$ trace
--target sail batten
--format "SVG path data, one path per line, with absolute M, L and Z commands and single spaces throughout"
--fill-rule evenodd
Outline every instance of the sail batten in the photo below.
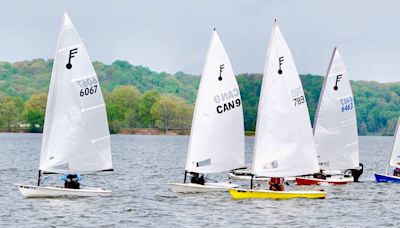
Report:
M 82 113 L 96 109 L 102 108 L 106 106 L 105 105 L 104 103 L 102 104 L 90 107 L 83 109 L 81 109 L 81 111 Z
M 314 123 L 314 135 L 316 148 L 320 163 L 320 168 L 324 170 L 343 170 L 359 167 L 359 160 L 357 122 L 353 95 L 347 71 L 337 48 L 335 48 L 325 77 L 318 105 Z
M 110 139 L 110 136 L 108 135 L 100 138 L 94 139 L 91 140 L 92 143 L 95 143 L 99 141 Z
M 214 31 L 211 39 L 197 96 L 195 105 L 188 151 L 186 166 L 186 171 L 201 173 L 216 173 L 238 168 L 244 166 L 244 128 L 242 104 L 238 85 L 229 59 L 227 54 L 217 33 Z
M 86 50 L 76 30 L 67 14 L 64 14 L 56 51 L 49 89 L 45 120 L 39 169 L 48 173 L 85 173 L 112 169 L 111 150 L 107 118 L 103 96 L 97 76 Z
M 318 171 L 318 162 L 316 153 L 313 143 L 312 130 L 306 101 L 302 85 L 291 53 L 276 23 L 273 27 L 271 37 L 268 48 L 267 57 L 261 89 L 257 120 L 252 173 L 258 176 L 278 177 L 297 176 L 311 174 Z
M 75 82 L 80 80 L 85 79 L 92 77 L 95 77 L 93 76 L 97 77 L 97 74 L 90 74 L 88 75 L 82 76 L 77 78 L 71 79 L 71 82 Z

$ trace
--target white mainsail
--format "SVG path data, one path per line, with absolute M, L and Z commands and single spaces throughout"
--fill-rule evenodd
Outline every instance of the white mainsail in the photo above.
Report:
M 359 167 L 359 152 L 358 143 L 357 122 L 353 95 L 349 79 L 346 68 L 342 60 L 338 49 L 335 47 L 324 83 L 321 92 L 314 123 L 314 136 L 317 153 L 319 157 L 320 168 L 324 170 L 342 170 Z
M 389 165 L 395 167 L 400 167 L 400 135 L 399 131 L 400 117 L 399 120 L 398 120 L 394 136 L 394 141 L 391 155 Z
M 99 171 L 112 169 L 110 138 L 107 120 L 105 105 L 99 82 L 97 76 L 87 52 L 77 32 L 66 13 L 65 12 L 63 19 L 56 52 L 48 96 L 39 169 L 44 172 L 65 173 L 79 173 Z
M 190 172 L 205 173 L 213 173 L 226 171 L 244 166 L 244 129 L 242 105 L 239 88 L 228 56 L 216 31 L 214 31 L 211 39 L 201 80 L 196 101 L 186 164 L 186 171 Z
M 268 50 L 261 91 L 258 112 L 255 141 L 255 147 L 253 161 L 252 173 L 258 176 L 278 177 L 297 176 L 315 173 L 319 170 L 317 156 L 314 146 L 312 131 L 309 114 L 303 89 L 292 55 L 285 41 L 276 22 L 273 27 Z

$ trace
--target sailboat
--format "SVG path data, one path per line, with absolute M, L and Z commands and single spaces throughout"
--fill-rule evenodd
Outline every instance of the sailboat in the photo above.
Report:
M 25 184 L 16 184 L 21 193 L 26 197 L 48 197 L 71 196 L 87 196 L 110 195 L 112 191 L 99 188 L 84 187 L 79 189 L 72 189 L 55 186 L 43 186 L 42 176 L 46 174 L 64 174 L 89 173 L 103 171 L 112 171 L 112 164 L 110 138 L 104 100 L 97 76 L 85 47 L 80 38 L 68 15 L 64 13 L 51 77 L 46 110 L 39 169 L 39 173 L 37 185 Z
M 310 119 L 303 88 L 291 53 L 275 20 L 272 31 L 270 42 L 268 48 L 267 57 L 262 84 L 259 103 L 254 148 L 252 171 L 253 177 L 262 176 L 278 178 L 290 177 L 311 174 L 319 170 L 317 156 L 314 146 Z M 230 189 L 229 192 L 234 199 L 255 198 L 288 199 L 286 198 L 325 198 L 325 192 L 321 191 L 283 191 L 261 190 L 253 189 L 253 184 L 251 180 L 250 189 Z
M 170 183 L 170 187 L 173 192 L 183 193 L 192 192 L 205 192 L 226 191 L 230 188 L 237 187 L 237 185 L 228 183 L 204 183 L 204 174 L 219 173 L 245 166 L 244 165 L 244 128 L 242 104 L 239 88 L 228 56 L 217 33 L 214 28 L 200 83 L 196 100 L 192 124 L 185 171 L 183 183 Z M 188 174 L 192 175 L 190 182 L 187 181 Z M 194 179 L 200 179 L 200 182 Z
M 399 129 L 400 119 L 399 117 L 397 124 L 394 136 L 394 141 L 391 154 L 390 159 L 387 166 L 385 174 L 379 174 L 375 173 L 374 175 L 377 182 L 385 182 L 400 183 L 400 173 L 397 171 L 400 167 L 400 136 Z M 395 167 L 395 171 L 399 174 L 396 175 L 392 174 L 394 175 L 389 174 L 389 168 L 391 167 Z
M 332 185 L 345 184 L 349 182 L 357 181 L 362 172 L 359 161 L 359 155 L 357 123 L 354 100 L 350 83 L 346 68 L 343 62 L 338 49 L 335 46 L 332 56 L 322 88 L 314 122 L 314 136 L 317 153 L 319 157 L 319 162 L 321 173 L 308 177 L 297 177 L 295 182 L 299 185 L 304 185 L 321 184 L 326 183 Z

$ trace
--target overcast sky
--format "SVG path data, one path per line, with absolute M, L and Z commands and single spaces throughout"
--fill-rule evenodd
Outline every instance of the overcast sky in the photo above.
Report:
M 1 3 L 0 24 L 0 61 L 9 61 L 30 60 L 36 58 L 53 58 L 63 12 L 67 11 L 85 44 L 92 59 L 110 63 L 118 59 L 126 60 L 135 65 L 145 65 L 154 70 L 172 73 L 179 71 L 195 74 L 201 74 L 205 56 L 213 27 L 216 27 L 231 60 L 235 73 L 259 73 L 263 71 L 267 46 L 274 18 L 276 18 L 293 54 L 300 73 L 325 74 L 329 59 L 334 46 L 338 46 L 350 74 L 350 78 L 356 80 L 400 81 L 400 1 L 392 0 L 206 0 L 82 0 L 13 0 Z

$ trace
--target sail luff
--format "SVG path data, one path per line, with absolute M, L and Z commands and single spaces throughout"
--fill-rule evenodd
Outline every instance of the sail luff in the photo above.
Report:
M 53 91 L 55 90 L 54 86 L 55 80 L 56 82 L 55 76 L 56 66 L 55 61 L 57 57 L 58 53 L 58 46 L 59 46 L 62 35 L 63 29 L 64 29 L 65 21 L 68 16 L 66 12 L 64 12 L 63 17 L 60 28 L 59 35 L 57 41 L 56 49 L 52 69 L 52 73 L 50 79 L 48 94 L 47 99 L 47 103 L 45 113 L 45 118 L 43 128 L 42 138 L 41 151 L 40 160 L 40 164 L 43 163 L 46 157 L 47 147 L 48 134 L 47 133 L 49 130 L 50 125 L 50 121 L 53 117 L 53 110 L 51 109 L 51 105 L 53 101 Z
M 399 167 L 400 167 L 400 164 L 398 164 L 400 161 L 400 154 L 399 156 L 400 148 L 400 143 L 399 130 L 400 118 L 399 116 L 397 123 L 395 132 L 394 136 L 395 138 L 392 147 L 392 149 L 390 157 L 388 164 L 388 166 Z M 396 159 L 397 157 L 397 161 Z
M 337 50 L 337 47 L 334 47 L 328 67 L 327 71 L 325 75 L 322 87 L 320 93 L 316 110 L 314 118 L 313 131 L 313 136 L 315 133 L 315 127 L 317 124 L 319 112 L 323 95 L 327 84 L 328 78 L 329 73 L 331 69 L 335 54 Z
M 189 158 L 190 160 L 190 154 L 193 140 L 192 135 L 195 130 L 197 117 L 198 113 L 199 105 L 198 101 L 201 99 L 200 94 L 200 92 L 204 86 L 205 80 L 200 80 L 199 87 L 197 92 L 195 105 L 193 113 L 191 128 L 189 140 L 188 150 L 187 155 L 185 169 L 187 171 L 189 171 L 190 167 L 190 163 Z M 205 63 L 204 63 L 202 75 L 204 75 L 207 67 L 209 56 L 209 55 L 212 45 L 216 33 L 215 28 L 214 28 L 209 44 L 206 55 Z
M 262 108 L 260 104 L 262 100 L 263 98 L 264 100 L 263 92 L 267 82 L 265 75 L 265 69 L 264 72 L 262 80 L 260 92 L 259 103 L 257 110 L 257 116 L 256 123 L 255 136 L 253 149 L 252 170 L 252 174 L 255 174 L 255 163 L 257 152 L 258 135 L 257 132 L 259 132 L 261 126 L 258 124 L 260 121 L 260 116 L 261 110 Z M 277 26 L 276 22 L 276 18 L 274 21 L 273 27 L 268 45 L 267 51 L 266 62 L 264 68 L 266 68 L 270 54 L 271 46 L 275 37 L 275 26 Z

